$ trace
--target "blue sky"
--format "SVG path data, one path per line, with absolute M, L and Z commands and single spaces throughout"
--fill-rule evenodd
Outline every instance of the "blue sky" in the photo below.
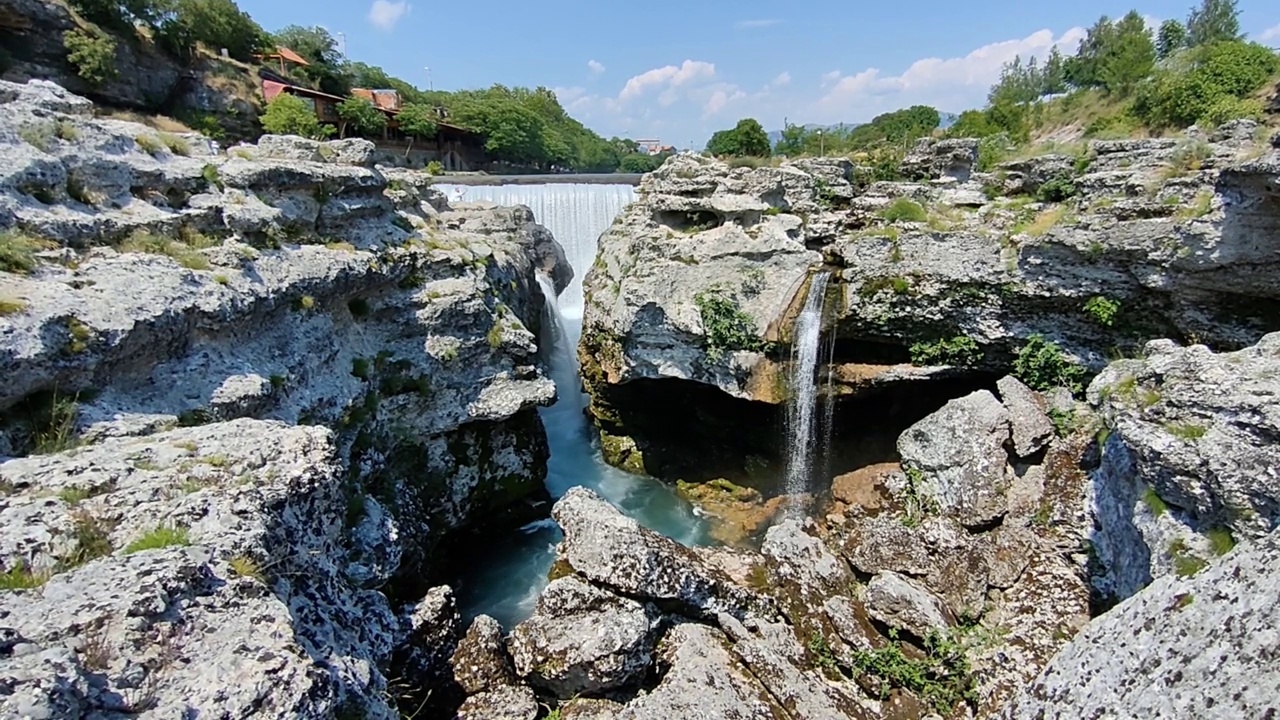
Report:
M 657 139 L 682 147 L 703 145 L 710 133 L 749 116 L 776 130 L 786 118 L 795 123 L 864 122 L 879 113 L 921 102 L 952 112 L 980 106 L 1002 63 L 1016 55 L 1045 54 L 1055 42 L 1072 52 L 1085 28 L 1103 14 L 1119 16 L 1131 7 L 1093 0 L 1035 2 L 1026 0 L 916 0 L 912 2 L 715 0 L 650 0 L 636 4 L 607 0 L 492 0 L 444 4 L 419 0 L 347 0 L 341 3 L 300 0 L 241 0 L 241 6 L 269 31 L 291 24 L 320 25 L 345 36 L 347 57 L 384 67 L 388 72 L 426 88 L 429 73 L 436 89 L 455 89 L 502 84 L 552 87 L 573 115 L 601 134 Z M 1240 0 L 1243 29 L 1255 39 L 1280 47 L 1280 1 Z M 1153 21 L 1185 17 L 1192 0 L 1151 0 L 1136 8 Z

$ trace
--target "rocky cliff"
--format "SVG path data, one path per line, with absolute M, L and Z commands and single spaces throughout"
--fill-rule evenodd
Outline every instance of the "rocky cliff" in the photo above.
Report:
M 141 712 L 155 715 L 259 712 L 274 716 L 393 716 L 397 697 L 422 698 L 448 654 L 451 598 L 427 587 L 439 571 L 437 545 L 451 533 L 543 513 L 546 438 L 535 409 L 554 400 L 555 386 L 537 369 L 535 340 L 544 303 L 535 272 L 569 281 L 561 250 L 524 208 L 450 208 L 422 174 L 374 168 L 371 143 L 273 137 L 214 156 L 199 136 L 160 135 L 142 125 L 92 118 L 90 103 L 50 83 L 0 84 L 0 456 L 4 624 L 4 715 L 48 717 Z
M 770 441 L 753 430 L 777 424 L 773 405 L 784 400 L 793 319 L 807 294 L 808 277 L 822 268 L 834 275 L 826 297 L 826 329 L 835 339 L 831 366 L 837 396 L 849 400 L 879 397 L 878 408 L 893 407 L 948 378 L 961 384 L 939 394 L 943 399 L 1012 369 L 1021 354 L 1061 353 L 1069 363 L 1037 385 L 1075 384 L 1118 354 L 1135 353 L 1150 339 L 1173 338 L 1227 350 L 1242 347 L 1278 328 L 1280 289 L 1275 282 L 1280 253 L 1265 238 L 1276 232 L 1280 217 L 1274 186 L 1280 174 L 1280 156 L 1265 140 L 1266 132 L 1243 120 L 1215 131 L 1174 139 L 1093 142 L 1077 156 L 1050 153 L 1003 163 L 979 173 L 976 141 L 924 139 L 901 167 L 908 181 L 871 182 L 868 172 L 843 160 L 806 160 L 759 168 L 737 167 L 693 155 L 678 156 L 642 181 L 639 198 L 601 239 L 597 262 L 586 278 L 585 328 L 580 353 L 593 408 L 614 461 L 665 475 L 667 445 L 689 437 L 698 448 L 754 448 L 767 459 Z M 646 422 L 646 403 L 698 393 L 701 410 L 673 432 Z M 712 438 L 698 428 L 717 423 L 734 425 L 732 431 Z M 898 429 L 922 415 L 908 412 Z

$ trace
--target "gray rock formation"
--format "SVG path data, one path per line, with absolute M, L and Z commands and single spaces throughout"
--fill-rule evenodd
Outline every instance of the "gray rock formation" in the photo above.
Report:
M 586 488 L 577 487 L 569 490 L 554 506 L 553 515 L 566 534 L 558 552 L 574 570 L 592 582 L 628 596 L 645 600 L 692 617 L 714 618 L 719 612 L 742 618 L 749 612 L 769 613 L 770 608 L 767 600 L 731 582 L 728 577 L 677 542 L 641 526 L 633 519 L 623 515 L 607 502 Z
M 555 580 L 542 591 L 532 616 L 515 627 L 511 636 L 510 645 L 517 673 L 533 685 L 544 688 L 564 700 L 583 694 L 597 694 L 638 682 L 651 663 L 658 613 L 655 608 L 609 593 L 571 576 Z
M 93 117 L 90 103 L 48 83 L 0 83 L 0 236 L 8 255 L 0 276 L 0 479 L 0 570 L 16 590 L 0 593 L 4 623 L 23 651 L 0 656 L 5 693 L 0 714 L 37 717 L 235 715 L 392 717 L 427 697 L 447 707 L 456 670 L 448 664 L 463 630 L 449 588 L 430 589 L 439 541 L 455 529 L 505 523 L 537 512 L 548 449 L 536 408 L 554 400 L 555 386 L 537 370 L 536 338 L 544 302 L 535 272 L 568 282 L 562 251 L 525 209 L 451 208 L 424 174 L 375 168 L 367 141 L 318 142 L 274 137 L 215 156 L 199 136 L 167 137 L 139 124 Z M 539 710 L 531 690 L 513 687 L 492 662 L 497 679 L 482 677 L 480 652 L 495 640 L 481 625 L 459 658 L 474 717 L 481 696 L 530 718 Z
M 1263 537 L 1280 524 L 1280 449 L 1263 439 L 1280 434 L 1280 410 L 1275 401 L 1280 388 L 1276 375 L 1280 334 L 1270 334 L 1255 346 L 1237 352 L 1216 354 L 1203 346 L 1179 347 L 1167 340 L 1148 344 L 1143 359 L 1115 362 L 1094 380 L 1088 391 L 1110 430 L 1095 478 L 1095 508 L 1101 529 L 1093 540 L 1099 559 L 1109 570 L 1103 586 L 1117 598 L 1128 597 L 1156 577 L 1171 572 L 1190 574 L 1230 548 L 1235 541 Z
M 892 627 L 907 631 L 920 638 L 925 638 L 932 634 L 946 632 L 950 625 L 944 605 L 936 596 L 902 576 L 892 572 L 884 572 L 875 576 L 867 583 L 867 610 L 872 617 Z
M 998 380 L 997 387 L 1002 403 L 1008 411 L 1013 447 L 1017 456 L 1024 458 L 1030 456 L 1046 447 L 1055 433 L 1054 427 L 1047 414 L 1046 403 L 1043 398 L 1013 376 L 1007 376 Z
M 466 694 L 477 694 L 503 686 L 517 684 L 511 659 L 507 652 L 503 639 L 504 633 L 497 621 L 490 617 L 483 615 L 475 618 L 450 660 L 455 680 Z
M 898 450 L 914 492 L 920 494 L 922 503 L 936 505 L 940 512 L 953 516 L 966 526 L 985 525 L 1003 515 L 1007 509 L 1006 492 L 1010 483 L 1005 446 L 1010 437 L 1009 412 L 989 391 L 978 391 L 967 396 L 950 401 L 941 409 L 906 430 L 899 438 Z
M 1279 711 L 1280 673 L 1275 662 L 1275 608 L 1280 601 L 1280 583 L 1275 582 L 1280 552 L 1280 535 L 1274 532 L 1242 546 L 1194 578 L 1165 577 L 1092 622 L 1048 665 L 1040 676 L 1011 705 L 1004 717 L 1035 719 L 1119 716 L 1153 718 L 1226 718 L 1267 717 Z

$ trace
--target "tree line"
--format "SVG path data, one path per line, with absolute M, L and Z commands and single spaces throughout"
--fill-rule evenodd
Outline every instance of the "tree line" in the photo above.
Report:
M 216 52 L 225 48 L 230 57 L 248 63 L 279 46 L 289 47 L 309 63 L 287 69 L 286 74 L 296 84 L 339 96 L 349 96 L 353 88 L 395 89 L 403 100 L 396 124 L 412 141 L 433 138 L 440 122 L 447 122 L 483 135 L 488 156 L 501 163 L 528 168 L 590 172 L 641 172 L 653 169 L 662 161 L 641 152 L 634 142 L 618 138 L 604 139 L 567 114 L 551 89 L 496 86 L 480 90 L 424 91 L 376 66 L 346 60 L 333 36 L 323 28 L 292 25 L 269 34 L 231 0 L 69 0 L 74 10 L 98 27 L 70 31 L 63 37 L 69 62 L 89 85 L 102 84 L 115 78 L 115 41 L 130 36 L 141 26 L 159 47 L 180 61 L 192 61 L 202 46 Z M 302 100 L 281 94 L 269 104 L 261 119 L 265 130 L 323 137 L 334 134 L 380 137 L 388 124 L 386 115 L 364 98 L 349 98 L 337 107 L 341 121 L 337 129 L 320 123 Z

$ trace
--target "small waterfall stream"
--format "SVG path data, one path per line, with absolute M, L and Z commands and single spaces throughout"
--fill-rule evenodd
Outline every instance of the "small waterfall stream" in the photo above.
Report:
M 552 498 L 558 498 L 574 486 L 588 486 L 645 526 L 689 546 L 709 543 L 707 523 L 670 486 L 651 478 L 627 474 L 605 463 L 593 441 L 594 434 L 583 414 L 585 400 L 575 352 L 582 328 L 582 278 L 593 263 L 597 239 L 635 194 L 630 186 L 566 184 L 535 186 L 488 186 L 467 188 L 462 200 L 488 200 L 502 204 L 527 204 L 563 246 L 576 275 L 572 283 L 557 300 L 551 280 L 540 276 L 538 281 L 547 300 L 540 344 L 548 371 L 558 390 L 558 400 L 554 405 L 538 410 L 547 433 L 550 450 L 546 487 Z M 530 524 L 509 535 L 488 539 L 487 548 L 468 563 L 468 570 L 455 585 L 465 618 L 488 613 L 509 629 L 529 615 L 547 580 L 561 532 L 553 520 L 547 518 Z M 453 201 L 457 186 L 441 187 Z
M 788 495 L 802 495 L 810 490 L 814 460 L 829 441 L 820 442 L 815 422 L 819 385 L 817 375 L 820 359 L 824 303 L 830 272 L 819 272 L 813 276 L 804 305 L 795 325 L 791 361 L 790 395 L 787 408 L 788 456 L 785 490 Z M 831 426 L 829 411 L 824 420 L 824 439 Z

